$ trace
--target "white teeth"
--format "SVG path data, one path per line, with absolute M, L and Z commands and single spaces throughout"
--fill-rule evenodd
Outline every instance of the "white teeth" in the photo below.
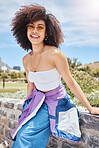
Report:
M 34 35 L 30 35 L 33 37 L 38 38 L 38 36 Z

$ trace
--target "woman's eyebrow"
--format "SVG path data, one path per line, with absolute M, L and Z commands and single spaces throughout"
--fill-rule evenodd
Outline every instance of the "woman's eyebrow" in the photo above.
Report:
M 36 24 L 39 25 L 46 26 L 44 24 Z M 34 23 L 31 24 L 36 25 Z
M 39 25 L 46 26 L 43 24 L 37 24 Z

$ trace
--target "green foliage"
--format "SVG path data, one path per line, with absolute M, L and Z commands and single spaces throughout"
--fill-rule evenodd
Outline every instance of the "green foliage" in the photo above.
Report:
M 91 76 L 96 77 L 98 78 L 99 76 L 99 68 L 95 68 L 97 69 L 92 69 L 90 73 Z
M 10 73 L 11 79 L 21 78 L 25 78 L 25 77 L 24 73 L 20 71 L 17 73 L 14 71 Z
M 91 71 L 92 70 L 90 66 L 86 65 L 88 66 L 83 67 L 77 70 L 82 71 L 84 71 L 88 73 L 89 75 Z
M 76 61 L 79 59 L 77 58 L 72 58 L 74 59 L 67 58 L 68 63 L 70 68 L 74 68 L 78 66 L 82 65 L 81 62 Z
M 92 77 L 99 77 L 99 68 L 93 69 L 89 66 L 84 67 L 79 69 L 77 67 L 82 64 L 79 62 L 77 62 L 77 58 L 73 58 L 73 60 L 72 60 L 68 58 L 67 58 L 71 73 L 73 77 L 80 86 L 84 93 L 86 94 L 89 101 L 92 106 L 99 106 L 99 99 L 95 93 L 94 97 L 92 94 L 94 91 L 95 90 L 99 90 L 99 81 L 97 81 Z M 75 100 L 75 96 L 74 95 L 71 91 L 67 86 L 63 79 L 62 78 L 62 82 L 66 89 L 68 93 L 71 97 L 71 99 Z M 81 105 L 83 104 L 77 99 L 76 102 L 76 104 Z M 89 95 L 89 94 L 91 94 L 90 98 Z M 94 98 L 94 101 L 91 99 Z
M 18 73 L 14 72 L 12 72 L 10 73 L 11 79 L 15 79 L 18 78 Z
M 95 77 L 99 77 L 99 68 L 93 68 L 93 70 L 90 66 L 86 66 L 78 69 L 80 71 L 84 71 L 91 75 L 91 76 Z
M 8 78 L 8 74 L 4 72 L 3 72 L 1 76 L 1 78 L 6 78 L 4 79 Z
M 75 70 L 75 71 L 72 72 L 72 75 L 74 78 L 78 83 L 84 92 L 84 93 L 89 94 L 92 92 L 94 91 L 92 90 L 98 90 L 99 88 L 99 81 L 94 80 L 93 77 L 92 77 L 88 74 L 85 72 L 80 72 Z
M 72 69 L 71 72 L 71 73 L 73 77 L 80 86 L 84 93 L 86 94 L 90 94 L 91 93 L 95 90 L 99 90 L 99 81 L 94 80 L 93 77 L 90 76 L 90 75 L 83 71 L 80 71 Z M 63 79 L 62 78 L 62 82 L 66 89 L 68 93 L 71 97 L 73 100 L 74 96 L 73 94 L 67 86 Z
M 87 96 L 88 100 L 92 106 L 95 106 L 99 107 L 99 91 L 96 91 L 88 95 Z
M 91 105 L 91 106 L 98 107 L 99 107 L 99 91 L 95 91 L 90 94 L 87 94 L 86 96 Z M 74 104 L 80 106 L 80 105 L 83 106 L 81 102 L 76 98 L 73 99 Z
M 20 72 L 17 73 L 18 76 L 16 77 L 20 78 L 24 78 L 25 77 L 24 73 L 20 71 Z

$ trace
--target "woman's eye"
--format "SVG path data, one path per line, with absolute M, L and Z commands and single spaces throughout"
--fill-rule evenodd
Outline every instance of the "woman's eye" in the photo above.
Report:
M 30 25 L 30 26 L 27 27 L 31 28 L 36 28 L 34 26 Z
M 41 30 L 45 28 L 43 26 L 39 26 L 38 29 L 39 30 Z
M 30 24 L 28 24 L 27 27 L 29 29 L 34 29 L 35 28 L 34 25 Z

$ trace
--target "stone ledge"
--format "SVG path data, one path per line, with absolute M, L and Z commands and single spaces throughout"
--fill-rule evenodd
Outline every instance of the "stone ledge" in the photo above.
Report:
M 48 143 L 46 148 L 99 148 L 99 117 L 98 115 L 94 115 L 90 114 L 87 110 L 83 109 L 83 111 L 81 108 L 80 115 L 80 127 L 82 135 L 81 141 L 78 143 L 72 143 L 68 141 L 59 139 L 56 138 L 51 135 L 50 136 Z M 22 107 L 24 100 L 20 99 L 16 99 L 0 98 L 0 143 L 3 143 L 6 139 L 6 141 L 9 145 L 9 148 L 11 147 L 12 141 L 10 139 L 10 135 L 13 130 L 17 125 L 17 120 L 19 115 L 20 115 Z
M 93 115 L 87 112 L 80 112 L 80 126 L 88 129 L 94 129 L 95 131 L 99 131 L 99 115 Z
M 75 143 L 68 141 L 57 138 L 56 138 L 51 135 L 50 136 L 49 140 L 46 147 L 47 148 L 91 148 L 91 147 L 81 141 L 79 143 Z

